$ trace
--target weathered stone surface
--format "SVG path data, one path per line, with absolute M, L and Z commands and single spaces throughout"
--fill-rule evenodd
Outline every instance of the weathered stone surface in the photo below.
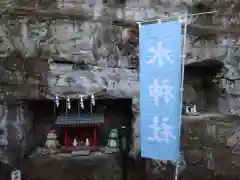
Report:
M 83 22 L 77 21 L 61 20 L 41 22 L 31 21 L 33 20 L 24 19 L 13 24 L 11 29 L 10 34 L 14 36 L 13 41 L 10 42 L 11 37 L 7 37 L 6 30 L 1 33 L 9 42 L 2 43 L 2 45 L 9 44 L 14 47 L 12 49 L 21 51 L 24 57 L 35 57 L 41 55 L 54 60 L 69 61 L 76 63 L 80 63 L 90 64 L 98 66 L 103 64 L 109 66 L 121 66 L 125 67 L 133 66 L 135 67 L 139 64 L 135 62 L 138 58 L 137 50 L 138 44 L 131 44 L 132 36 L 126 39 L 123 35 L 127 28 L 114 26 L 106 23 L 98 23 L 89 21 Z M 102 1 L 87 2 L 77 1 L 66 1 L 62 2 L 58 1 L 56 7 L 65 12 L 71 10 L 77 11 L 81 10 L 96 17 L 100 16 L 139 21 L 148 19 L 152 19 L 169 15 L 185 12 L 186 7 L 182 6 L 177 3 L 162 2 L 158 5 L 149 1 L 143 2 L 129 1 L 121 7 L 117 7 L 117 3 L 113 6 L 105 6 Z M 190 28 L 187 41 L 187 57 L 186 64 L 188 64 L 205 61 L 209 59 L 215 59 L 222 61 L 229 57 L 229 43 L 224 34 L 220 34 L 209 39 L 201 38 L 196 34 L 193 34 Z M 87 95 L 101 91 L 107 87 L 102 82 L 102 78 L 98 79 L 99 73 L 89 73 L 93 78 L 86 78 L 83 88 L 78 87 L 78 83 L 83 84 L 83 82 L 75 79 L 70 83 L 72 87 L 76 86 L 76 89 L 82 93 Z M 197 23 L 204 27 L 212 23 L 215 17 L 215 26 L 222 23 L 222 19 L 217 16 L 210 16 L 207 18 L 194 17 L 189 19 L 189 25 L 191 27 Z M 54 83 L 61 84 L 59 88 L 50 88 L 49 93 L 45 94 L 48 98 L 52 96 L 58 91 L 60 95 L 65 96 L 69 89 L 69 84 L 63 83 Z M 116 85 L 114 89 L 115 93 L 108 94 L 117 94 L 113 96 L 130 96 L 134 97 L 138 93 L 128 92 L 133 88 L 127 88 L 123 94 Z M 58 75 L 51 69 L 48 78 L 50 86 L 53 86 L 51 82 L 57 80 L 64 83 L 63 75 Z M 80 71 L 75 72 L 73 68 L 71 75 L 75 74 L 80 77 Z M 102 73 L 106 81 L 113 80 L 106 77 L 108 73 L 103 74 L 104 70 Z M 71 96 L 77 96 L 76 90 L 68 94 Z M 17 23 L 20 25 L 20 33 L 14 33 L 18 28 Z M 191 1 L 183 2 L 189 5 L 193 5 Z M 68 67 L 61 65 L 63 69 Z M 94 83 L 91 79 L 97 79 Z M 135 38 L 137 43 L 137 37 L 136 33 Z M 154 4 L 155 8 L 150 7 Z M 142 3 L 143 6 L 139 7 Z M 92 72 L 88 69 L 87 71 Z
M 139 90 L 139 79 L 138 74 L 136 70 L 125 69 L 121 68 L 105 68 L 91 67 L 85 70 L 81 70 L 81 69 L 73 71 L 73 65 L 51 64 L 50 67 L 51 72 L 49 72 L 48 81 L 49 87 L 47 95 L 47 98 L 53 99 L 57 93 L 61 97 L 79 98 L 79 95 L 88 96 L 95 94 L 96 97 L 103 97 L 126 98 L 131 98 L 137 95 Z
M 80 157 L 80 159 L 75 158 L 61 157 L 59 158 L 39 157 L 32 159 L 26 159 L 24 163 L 24 168 L 28 175 L 32 178 L 59 180 L 69 178 L 74 180 L 80 177 L 84 179 L 99 179 L 107 180 L 105 179 L 113 180 L 117 180 L 121 179 L 121 169 L 119 159 L 114 155 L 107 155 L 109 156 L 87 157 Z
M 1 152 L 3 156 L 0 157 L 5 157 L 8 163 L 17 165 L 17 160 L 22 157 L 33 147 L 34 143 L 32 114 L 28 111 L 26 105 L 22 104 L 4 104 L 2 103 L 0 108 L 1 118 Z

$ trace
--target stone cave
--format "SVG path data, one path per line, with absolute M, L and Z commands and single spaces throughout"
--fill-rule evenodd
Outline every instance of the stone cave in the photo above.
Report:
M 218 98 L 219 98 L 222 91 L 218 81 L 221 78 L 217 77 L 217 75 L 222 73 L 222 68 L 223 70 L 224 65 L 222 62 L 215 60 L 207 60 L 203 62 L 197 62 L 189 64 L 185 66 L 184 91 L 183 97 L 184 95 L 183 103 L 186 104 L 196 104 L 198 113 L 199 112 L 217 112 L 218 110 Z
M 34 100 L 29 102 L 29 108 L 33 113 L 34 121 L 33 119 L 34 138 L 34 146 L 32 149 L 25 157 L 18 166 L 26 176 L 33 178 L 57 180 L 68 178 L 83 177 L 92 176 L 96 172 L 106 172 L 110 167 L 113 171 L 109 174 L 104 174 L 100 175 L 104 179 L 109 178 L 113 175 L 118 177 L 121 173 L 121 161 L 117 157 L 121 154 L 120 151 L 108 152 L 109 153 L 96 156 L 92 155 L 87 156 L 85 155 L 73 156 L 69 152 L 69 156 L 64 153 L 58 155 L 54 154 L 45 154 L 41 153 L 41 149 L 44 147 L 46 139 L 46 135 L 51 129 L 55 129 L 60 136 L 59 137 L 60 144 L 64 144 L 63 134 L 60 128 L 55 124 L 57 116 L 60 113 L 54 108 L 55 104 L 53 100 Z M 132 99 L 96 99 L 96 108 L 103 112 L 104 112 L 104 123 L 101 125 L 97 135 L 98 137 L 98 145 L 104 147 L 108 146 L 109 131 L 112 129 L 118 129 L 124 126 L 129 130 L 126 135 L 127 151 L 129 151 L 129 146 L 131 139 L 131 134 L 132 106 Z M 61 100 L 60 103 L 64 106 L 67 100 Z M 74 99 L 71 107 L 74 109 Z M 68 169 L 69 173 L 65 173 L 66 168 Z M 77 170 L 81 167 L 81 171 Z
M 99 112 L 104 113 L 104 119 L 103 123 L 99 125 L 99 128 L 97 132 L 97 142 L 98 146 L 103 146 L 101 147 L 107 146 L 108 142 L 109 131 L 112 129 L 118 129 L 122 127 L 122 126 L 126 127 L 131 131 L 131 125 L 132 113 L 131 106 L 132 108 L 132 103 L 131 99 L 102 99 L 96 100 L 96 106 L 94 106 L 90 114 L 90 99 L 84 100 L 85 102 L 84 110 L 79 111 L 79 117 L 84 114 L 88 113 L 90 118 L 95 114 L 99 114 Z M 30 108 L 32 109 L 34 116 L 35 145 L 38 147 L 42 147 L 45 145 L 46 137 L 49 131 L 53 129 L 56 130 L 60 144 L 64 146 L 64 133 L 63 129 L 56 123 L 58 116 L 66 116 L 66 122 L 69 116 L 69 122 L 72 116 L 78 112 L 78 105 L 79 101 L 75 99 L 76 100 L 71 100 L 71 109 L 66 111 L 66 100 L 60 100 L 60 104 L 58 108 L 56 106 L 54 100 L 38 100 L 30 102 Z M 76 128 L 75 125 L 69 125 L 70 129 L 70 134 L 75 132 Z

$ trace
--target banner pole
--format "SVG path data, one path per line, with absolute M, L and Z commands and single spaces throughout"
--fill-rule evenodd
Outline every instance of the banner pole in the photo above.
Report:
M 184 32 L 183 37 L 183 47 L 182 52 L 183 52 L 181 56 L 182 61 L 182 65 L 181 82 L 181 86 L 180 91 L 181 91 L 180 108 L 180 121 L 181 123 L 179 129 L 179 138 L 181 134 L 182 117 L 182 113 L 183 99 L 184 83 L 184 76 L 185 68 L 186 52 L 186 47 L 187 31 L 187 24 L 188 16 L 186 13 L 185 18 Z M 176 165 L 175 174 L 175 180 L 178 180 L 179 166 L 180 160 L 179 162 L 180 157 L 177 161 Z M 180 150 L 180 147 L 179 148 Z
M 154 24 L 164 21 L 168 21 L 169 19 L 173 19 L 181 17 L 186 16 L 186 18 L 189 17 L 191 17 L 203 15 L 215 14 L 218 12 L 216 11 L 210 11 L 208 12 L 197 13 L 191 14 L 187 14 L 187 16 L 186 15 L 170 16 L 164 17 L 157 19 L 145 21 L 135 22 L 139 25 L 144 24 Z

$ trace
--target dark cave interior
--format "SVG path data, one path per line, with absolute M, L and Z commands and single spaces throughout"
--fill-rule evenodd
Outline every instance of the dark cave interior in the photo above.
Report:
M 201 108 L 202 111 L 215 111 L 217 106 L 217 101 L 220 95 L 221 91 L 219 88 L 218 83 L 213 82 L 216 77 L 217 74 L 221 73 L 222 69 L 224 66 L 222 62 L 214 60 L 209 60 L 205 62 L 198 62 L 190 64 L 185 66 L 185 73 L 184 84 L 188 84 L 189 85 L 193 88 L 196 93 L 196 104 L 202 104 L 198 101 L 204 101 L 204 105 Z
M 185 76 L 201 77 L 201 79 L 205 80 L 203 81 L 203 85 L 204 87 L 210 85 L 214 76 L 216 76 L 216 74 L 220 72 L 224 65 L 222 62 L 218 61 L 210 61 L 210 60 L 206 62 L 198 62 L 190 64 L 185 66 Z
M 102 145 L 106 145 L 108 138 L 108 134 L 111 129 L 118 129 L 123 126 L 128 127 L 131 131 L 132 107 L 132 99 L 104 99 L 98 100 L 97 98 L 96 102 L 96 106 L 93 110 L 93 115 L 95 111 L 97 113 L 101 112 L 104 113 L 104 123 L 100 125 L 100 129 L 97 133 L 98 139 L 98 143 Z M 45 145 L 46 136 L 50 129 L 55 129 L 58 134 L 60 142 L 63 143 L 63 133 L 60 127 L 55 124 L 56 118 L 59 114 L 65 114 L 66 106 L 66 100 L 61 100 L 60 105 L 58 109 L 55 108 L 55 113 L 54 110 L 54 100 L 36 100 L 34 101 L 29 101 L 31 110 L 34 112 L 34 122 L 36 145 L 41 146 Z M 73 99 L 71 105 L 72 106 L 70 111 L 74 111 L 74 108 L 77 112 L 77 105 L 79 101 Z M 89 112 L 90 108 L 90 101 L 89 99 L 85 101 L 85 107 L 84 111 Z M 79 113 L 81 117 L 81 115 L 82 111 Z

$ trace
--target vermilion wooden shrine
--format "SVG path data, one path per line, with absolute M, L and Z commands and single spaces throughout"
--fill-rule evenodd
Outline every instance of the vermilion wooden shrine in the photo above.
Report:
M 97 115 L 84 115 L 78 116 L 80 115 L 73 116 L 75 115 L 67 116 L 58 116 L 56 122 L 56 124 L 61 126 L 63 128 L 64 132 L 64 144 L 65 148 L 71 149 L 74 148 L 73 145 L 73 139 L 76 138 L 78 142 L 78 147 L 84 147 L 85 138 L 89 138 L 88 139 L 90 144 L 89 146 L 92 147 L 96 147 L 97 143 L 97 131 L 99 127 L 104 121 L 104 117 L 101 113 Z M 72 137 L 71 133 L 74 129 L 75 132 L 77 131 L 77 136 L 76 133 L 74 135 L 74 137 Z M 85 133 L 86 131 L 90 132 L 90 136 L 86 137 Z

